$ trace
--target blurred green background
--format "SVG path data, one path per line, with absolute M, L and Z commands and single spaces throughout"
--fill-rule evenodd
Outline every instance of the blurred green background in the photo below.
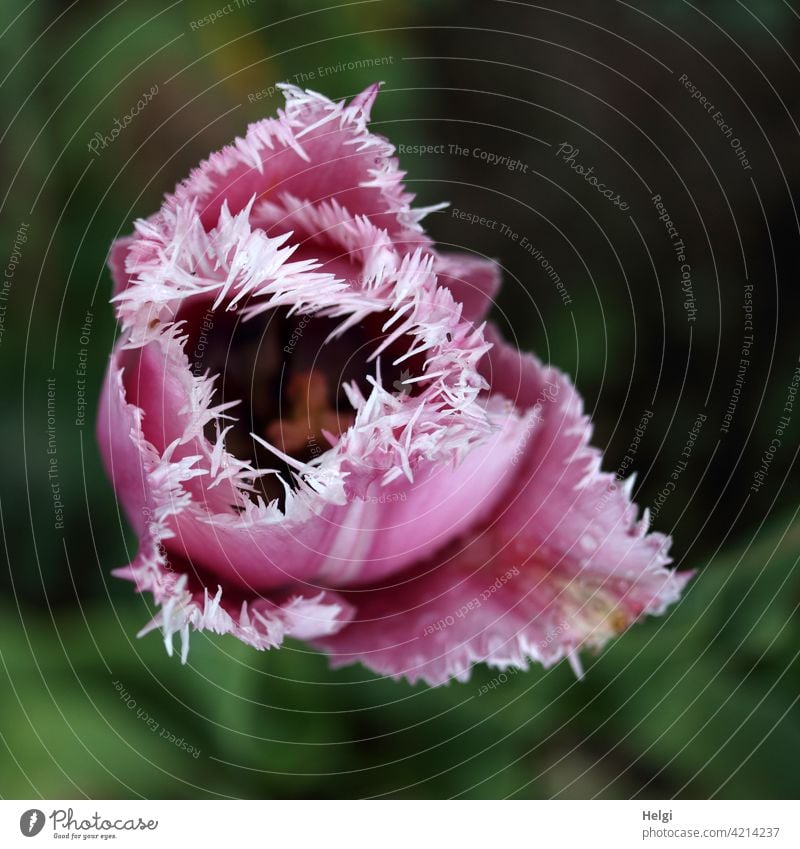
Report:
M 773 437 L 800 354 L 797 331 L 798 221 L 793 199 L 798 176 L 800 19 L 783 1 L 614 3 L 402 2 L 371 0 L 330 7 L 300 0 L 242 0 L 209 26 L 195 24 L 225 3 L 4 1 L 0 14 L 4 117 L 0 148 L 4 268 L 21 224 L 29 225 L 6 297 L 0 358 L 3 380 L 1 512 L 5 560 L 0 599 L 0 794 L 6 797 L 632 797 L 796 797 L 800 750 L 797 479 L 800 407 L 796 409 L 758 493 L 749 488 Z M 586 663 L 587 675 L 578 683 L 567 666 L 518 674 L 478 695 L 498 674 L 478 667 L 470 683 L 436 689 L 378 680 L 360 667 L 337 671 L 300 643 L 261 655 L 229 639 L 194 635 L 188 666 L 167 657 L 157 635 L 133 636 L 150 617 L 148 602 L 108 573 L 131 558 L 135 543 L 121 518 L 95 448 L 91 417 L 115 330 L 104 263 L 108 246 L 207 154 L 280 105 L 276 81 L 300 81 L 334 98 L 351 96 L 376 78 L 386 83 L 374 111 L 375 128 L 399 145 L 454 144 L 517 158 L 529 167 L 517 173 L 449 153 L 400 157 L 420 206 L 446 199 L 456 208 L 497 219 L 541 249 L 571 295 L 566 305 L 542 265 L 507 235 L 439 212 L 426 225 L 439 242 L 498 258 L 507 278 L 493 315 L 507 334 L 571 374 L 585 398 L 609 470 L 619 469 L 644 410 L 655 412 L 635 457 L 637 503 L 652 506 L 676 464 L 698 413 L 708 416 L 686 469 L 654 523 L 673 536 L 675 562 L 700 571 L 683 601 L 663 618 L 640 624 Z M 689 322 L 670 244 L 650 198 L 660 193 L 687 245 L 698 316 Z M 753 284 L 755 342 L 730 429 L 719 429 L 738 379 L 745 282 Z M 630 203 L 626 214 L 613 207 L 554 155 L 565 141 Z M 723 133 L 679 80 L 684 73 L 713 102 L 746 148 L 751 170 L 744 170 Z M 107 134 L 154 84 L 159 94 L 96 156 L 86 147 L 95 133 Z M 49 473 L 48 446 L 55 445 L 66 528 L 55 528 Z M 80 349 L 86 348 L 87 419 L 75 426 Z M 54 429 L 48 434 L 47 379 L 55 378 Z

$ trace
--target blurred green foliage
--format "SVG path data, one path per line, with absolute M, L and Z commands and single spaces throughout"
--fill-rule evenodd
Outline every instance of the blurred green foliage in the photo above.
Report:
M 800 597 L 797 526 L 787 533 L 784 516 L 749 542 L 710 563 L 679 605 L 662 620 L 652 618 L 587 662 L 585 678 L 577 682 L 567 665 L 506 675 L 479 667 L 470 683 L 431 690 L 375 679 L 358 666 L 332 672 L 324 659 L 296 642 L 279 651 L 258 654 L 230 638 L 193 637 L 188 667 L 168 658 L 158 638 L 130 639 L 148 613 L 125 593 L 56 616 L 3 604 L 0 630 L 4 669 L 3 739 L 13 755 L 0 775 L 2 796 L 193 797 L 198 795 L 278 798 L 331 796 L 584 798 L 591 797 L 795 797 L 796 754 L 800 745 L 797 683 L 800 672 L 795 624 Z
M 366 0 L 327 10 L 313 2 L 258 0 L 204 28 L 190 26 L 216 7 L 208 2 L 107 4 L 5 1 L 0 10 L 7 111 L 2 142 L 4 253 L 23 220 L 31 229 L 11 291 L 0 355 L 5 388 L 0 438 L 5 450 L 0 503 L 6 571 L 0 605 L 0 732 L 0 794 L 6 797 L 393 796 L 535 797 L 797 796 L 795 765 L 800 749 L 797 701 L 800 585 L 794 440 L 775 458 L 768 490 L 751 500 L 746 487 L 770 438 L 798 352 L 791 324 L 798 295 L 781 281 L 796 279 L 798 249 L 786 190 L 748 111 L 724 85 L 725 76 L 758 111 L 790 185 L 797 185 L 796 142 L 785 113 L 711 20 L 740 40 L 772 80 L 780 80 L 780 52 L 753 14 L 794 48 L 800 43 L 798 21 L 781 2 L 620 5 L 593 27 L 568 16 L 592 18 L 592 3 L 567 3 L 548 14 L 516 4 Z M 644 408 L 657 412 L 637 457 L 639 503 L 650 504 L 666 479 L 700 408 L 716 417 L 731 395 L 741 324 L 741 264 L 738 242 L 714 180 L 658 104 L 691 125 L 697 115 L 648 52 L 707 85 L 752 147 L 764 216 L 720 138 L 694 124 L 736 206 L 752 279 L 762 285 L 757 305 L 759 344 L 731 437 L 720 439 L 716 421 L 703 431 L 691 466 L 658 522 L 676 536 L 675 560 L 701 571 L 684 600 L 663 618 L 636 627 L 593 660 L 578 683 L 567 666 L 516 674 L 481 697 L 477 690 L 499 674 L 479 667 L 471 683 L 433 690 L 376 680 L 360 667 L 332 672 L 323 658 L 298 643 L 262 656 L 229 639 L 194 636 L 188 667 L 167 656 L 156 634 L 137 642 L 133 636 L 153 612 L 109 571 L 132 558 L 134 542 L 119 512 L 97 455 L 91 424 L 74 427 L 75 368 L 87 312 L 93 315 L 86 376 L 93 410 L 115 331 L 105 264 L 107 247 L 205 155 L 281 104 L 278 95 L 254 96 L 296 76 L 332 97 L 351 96 L 378 77 L 387 83 L 375 110 L 376 128 L 399 143 L 457 142 L 502 151 L 530 162 L 541 180 L 485 170 L 469 159 L 409 157 L 402 160 L 421 205 L 448 198 L 455 206 L 494 216 L 543 244 L 575 301 L 566 311 L 545 275 L 507 238 L 460 224 L 444 212 L 428 220 L 430 230 L 442 243 L 500 258 L 508 281 L 494 314 L 507 333 L 572 374 L 584 395 L 611 470 L 621 461 Z M 704 307 L 690 341 L 680 302 L 669 295 L 670 256 L 645 252 L 626 221 L 570 185 L 589 213 L 577 217 L 572 199 L 552 186 L 569 182 L 537 139 L 573 139 L 647 216 L 650 200 L 622 163 L 629 159 L 673 199 L 680 190 L 669 162 L 692 182 L 672 203 L 692 244 L 696 287 Z M 45 380 L 55 376 L 58 459 L 67 529 L 54 531 L 48 469 Z M 110 147 L 95 157 L 86 147 L 95 132 L 106 133 L 154 83 L 160 92 Z M 664 157 L 613 110 L 635 115 L 668 151 Z M 375 57 L 392 57 L 388 64 L 318 75 L 318 69 Z M 653 268 L 662 273 L 666 304 L 654 295 Z M 646 16 L 653 15 L 688 41 L 684 47 Z M 794 104 L 786 74 L 777 92 Z M 657 242 L 661 225 L 651 220 L 648 237 Z M 626 252 L 622 268 L 609 245 Z M 114 681 L 136 702 L 129 708 Z

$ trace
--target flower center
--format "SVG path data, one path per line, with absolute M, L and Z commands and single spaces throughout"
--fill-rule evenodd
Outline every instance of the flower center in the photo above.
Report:
M 325 433 L 337 436 L 353 423 L 355 417 L 352 413 L 336 411 L 331 403 L 327 377 L 320 371 L 312 370 L 291 375 L 285 393 L 290 409 L 288 415 L 271 421 L 266 428 L 266 438 L 288 455 L 297 457 L 308 451 L 314 452 L 315 447 L 328 441 Z
M 207 303 L 183 306 L 177 320 L 185 320 L 188 339 L 185 348 L 193 375 L 218 374 L 214 405 L 238 400 L 240 404 L 229 412 L 236 419 L 226 437 L 226 451 L 261 468 L 275 469 L 287 483 L 294 480 L 291 466 L 252 438 L 257 435 L 294 460 L 306 463 L 321 455 L 355 421 L 355 413 L 342 386 L 354 381 L 366 397 L 371 389 L 366 376 L 375 373 L 375 364 L 367 360 L 386 335 L 382 329 L 389 315 L 375 313 L 340 335 L 332 335 L 343 319 L 320 318 L 307 315 L 290 315 L 283 306 L 244 322 L 236 311 L 211 310 Z M 410 371 L 419 375 L 424 359 L 418 355 L 396 367 L 390 363 L 410 348 L 411 338 L 401 338 L 392 343 L 381 356 L 381 370 L 384 386 L 401 394 L 414 394 L 412 387 L 401 384 Z M 256 484 L 257 493 L 269 501 L 277 499 L 282 509 L 285 501 L 285 488 L 274 474 L 263 475 Z M 213 422 L 206 436 L 212 441 L 217 438 Z

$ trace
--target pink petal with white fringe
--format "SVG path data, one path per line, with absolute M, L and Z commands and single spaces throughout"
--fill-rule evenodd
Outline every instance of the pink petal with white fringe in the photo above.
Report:
M 580 675 L 579 650 L 601 648 L 607 641 L 647 614 L 659 615 L 678 598 L 691 574 L 668 569 L 668 538 L 647 531 L 647 518 L 638 521 L 626 487 L 617 485 L 615 476 L 600 471 L 601 454 L 588 444 L 592 431 L 578 395 L 566 376 L 507 345 L 495 332 L 489 333 L 494 345 L 482 364 L 493 391 L 531 414 L 531 425 L 518 449 L 502 507 L 461 539 L 402 577 L 366 591 L 342 594 L 355 610 L 352 621 L 339 633 L 316 642 L 330 654 L 334 666 L 359 661 L 379 674 L 437 685 L 453 678 L 466 681 L 474 664 L 483 663 L 500 669 L 527 668 L 530 660 L 548 666 L 566 657 Z

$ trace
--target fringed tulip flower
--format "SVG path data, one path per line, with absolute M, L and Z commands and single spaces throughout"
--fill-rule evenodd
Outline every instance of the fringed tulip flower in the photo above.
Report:
M 391 144 L 366 128 L 376 85 L 346 104 L 286 86 L 286 108 L 202 163 L 131 236 L 116 241 L 110 256 L 121 335 L 112 354 L 100 405 L 97 434 L 117 495 L 139 538 L 136 558 L 116 573 L 152 595 L 160 609 L 145 630 L 161 628 L 169 651 L 178 632 L 185 661 L 191 630 L 230 634 L 258 649 L 277 648 L 287 636 L 306 640 L 327 652 L 335 665 L 358 661 L 380 674 L 437 684 L 468 677 L 473 663 L 525 668 L 532 661 L 547 665 L 600 645 L 642 616 L 660 613 L 678 597 L 687 577 L 668 569 L 667 538 L 647 531 L 624 487 L 602 471 L 579 396 L 565 375 L 510 346 L 482 322 L 500 282 L 495 264 L 475 256 L 439 252 L 418 224 L 427 210 L 413 210 Z

